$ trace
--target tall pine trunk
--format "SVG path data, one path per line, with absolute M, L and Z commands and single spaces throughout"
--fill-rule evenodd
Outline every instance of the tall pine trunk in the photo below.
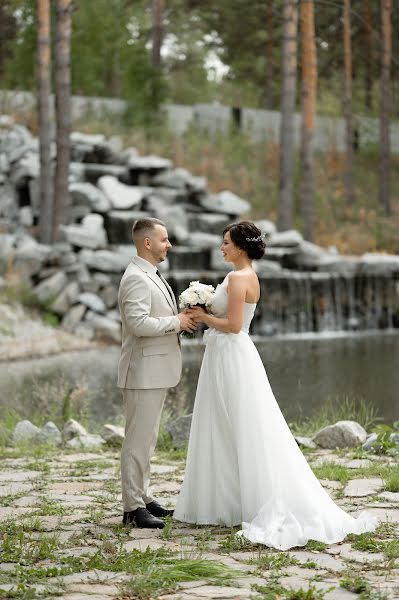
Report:
M 392 0 L 381 0 L 382 45 L 381 69 L 380 127 L 380 152 L 379 175 L 379 199 L 380 205 L 388 217 L 391 213 L 391 177 L 390 156 L 391 152 L 390 143 L 390 121 L 391 99 L 391 84 L 390 77 L 392 50 L 392 26 L 391 22 L 392 4 Z
M 294 115 L 296 96 L 297 58 L 297 42 L 298 12 L 296 0 L 284 0 L 283 13 L 283 45 L 282 68 L 282 88 L 281 111 L 279 192 L 278 223 L 278 229 L 283 230 L 291 228 L 293 221 L 293 174 L 294 166 Z
M 315 37 L 314 10 L 313 0 L 302 0 L 300 10 L 302 53 L 302 125 L 300 203 L 304 237 L 309 240 L 313 240 L 314 230 L 314 191 L 313 144 L 315 125 L 317 74 L 317 67 Z
M 153 22 L 152 27 L 152 64 L 154 68 L 159 69 L 161 68 L 161 51 L 163 39 L 163 22 L 164 0 L 152 0 L 152 18 Z
M 51 108 L 50 104 L 51 82 L 51 51 L 50 28 L 50 0 L 37 0 L 37 30 L 38 52 L 38 100 L 39 134 L 40 172 L 39 182 L 40 196 L 39 234 L 41 243 L 48 244 L 52 242 L 53 198 L 53 177 L 51 157 Z
M 68 186 L 68 181 L 70 158 L 71 103 L 70 43 L 71 37 L 71 20 L 72 4 L 71 0 L 57 0 L 56 9 L 56 57 L 55 82 L 56 86 L 55 93 L 56 121 L 57 125 L 56 134 L 57 158 L 55 174 L 55 201 L 53 225 L 54 229 L 54 237 L 59 238 L 59 226 L 68 222 L 70 204 Z
M 373 107 L 373 98 L 372 94 L 373 88 L 373 76 L 374 54 L 373 48 L 374 44 L 373 25 L 373 12 L 371 8 L 370 0 L 363 0 L 364 16 L 365 38 L 364 73 L 364 93 L 365 105 L 370 111 Z
M 273 90 L 273 75 L 274 71 L 273 66 L 273 53 L 274 55 L 273 46 L 273 4 L 271 0 L 267 0 L 266 5 L 266 36 L 267 34 L 266 42 L 266 67 L 265 74 L 266 78 L 265 83 L 265 109 L 272 110 L 274 105 Z
M 350 13 L 351 9 L 350 0 L 344 0 L 343 10 L 344 56 L 344 93 L 343 97 L 345 126 L 345 134 L 346 156 L 344 171 L 344 180 L 347 204 L 352 205 L 355 199 L 354 195 L 353 176 L 353 160 L 354 156 L 353 147 L 353 126 L 352 103 L 352 57 Z

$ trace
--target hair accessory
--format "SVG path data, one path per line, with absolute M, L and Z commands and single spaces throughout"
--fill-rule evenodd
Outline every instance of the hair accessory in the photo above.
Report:
M 252 238 L 246 238 L 247 241 L 252 242 L 258 242 L 267 237 L 267 233 L 265 232 L 260 235 L 260 236 Z

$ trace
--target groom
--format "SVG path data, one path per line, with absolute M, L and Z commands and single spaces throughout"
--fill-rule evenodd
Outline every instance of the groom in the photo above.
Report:
M 122 388 L 126 416 L 125 435 L 121 456 L 122 495 L 124 508 L 123 523 L 148 528 L 164 528 L 164 523 L 161 519 L 174 513 L 160 505 L 152 496 L 149 489 L 150 471 L 150 461 L 156 445 L 161 415 L 167 388 L 177 386 L 181 376 L 181 361 L 180 342 L 177 334 L 183 330 L 193 332 L 197 326 L 187 313 L 178 313 L 173 291 L 157 269 L 157 264 L 163 262 L 171 246 L 164 223 L 156 218 L 141 218 L 134 223 L 132 232 L 137 254 L 128 266 L 121 280 L 118 299 L 122 325 L 122 345 L 118 373 L 118 387 Z

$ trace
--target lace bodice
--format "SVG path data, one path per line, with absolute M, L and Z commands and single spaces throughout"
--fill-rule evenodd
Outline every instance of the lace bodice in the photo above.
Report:
M 228 300 L 227 285 L 228 276 L 227 275 L 223 282 L 217 286 L 211 308 L 211 313 L 218 317 L 226 317 L 227 313 Z M 245 303 L 244 308 L 244 319 L 241 331 L 248 333 L 251 322 L 253 318 L 256 307 L 256 303 Z

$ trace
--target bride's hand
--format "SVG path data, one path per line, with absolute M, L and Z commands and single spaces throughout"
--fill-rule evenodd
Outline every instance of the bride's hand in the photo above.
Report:
M 202 307 L 196 306 L 189 309 L 188 312 L 191 318 L 193 318 L 196 322 L 200 322 L 205 323 L 206 321 L 207 313 Z

